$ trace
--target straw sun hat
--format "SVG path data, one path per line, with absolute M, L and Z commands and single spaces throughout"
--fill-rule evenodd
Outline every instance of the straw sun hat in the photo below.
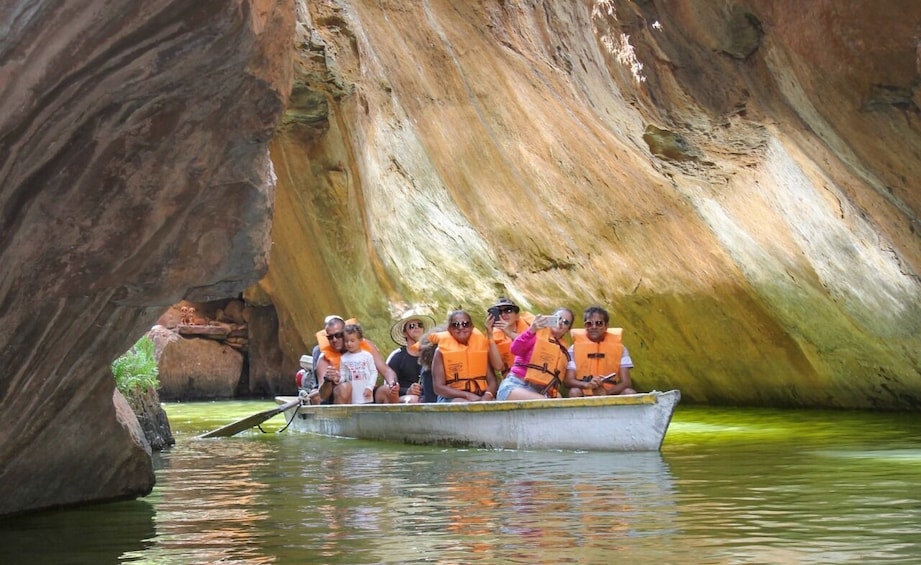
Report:
M 407 341 L 404 335 L 404 328 L 406 323 L 412 320 L 417 320 L 423 323 L 424 334 L 428 332 L 435 326 L 435 320 L 431 317 L 427 315 L 419 315 L 412 312 L 408 312 L 392 325 L 390 333 L 392 340 L 399 345 L 406 345 Z

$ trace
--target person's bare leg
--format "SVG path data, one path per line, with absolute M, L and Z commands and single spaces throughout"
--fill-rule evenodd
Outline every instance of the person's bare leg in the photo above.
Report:
M 509 393 L 506 399 L 509 400 L 520 400 L 541 399 L 545 399 L 545 396 L 535 391 L 526 388 L 518 387 L 514 387 Z
M 349 381 L 344 383 L 341 383 L 336 386 L 333 391 L 333 400 L 334 404 L 352 404 L 352 385 Z

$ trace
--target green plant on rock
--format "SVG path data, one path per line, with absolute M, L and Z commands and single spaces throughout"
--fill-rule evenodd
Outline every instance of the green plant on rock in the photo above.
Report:
M 155 389 L 159 388 L 158 369 L 154 353 L 154 342 L 147 336 L 143 336 L 131 349 L 113 361 L 111 365 L 111 369 L 116 381 L 117 389 L 128 398 L 142 395 L 151 388 Z

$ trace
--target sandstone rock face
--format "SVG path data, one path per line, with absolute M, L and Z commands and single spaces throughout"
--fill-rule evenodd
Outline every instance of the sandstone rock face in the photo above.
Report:
M 0 513 L 139 495 L 153 486 L 149 458 L 128 417 L 118 418 L 108 366 L 179 299 L 204 302 L 245 296 L 251 318 L 266 332 L 277 315 L 278 347 L 291 375 L 329 312 L 359 317 L 384 351 L 392 314 L 415 304 L 442 313 L 460 305 L 478 313 L 501 293 L 538 312 L 562 303 L 577 310 L 594 301 L 609 305 L 637 364 L 633 377 L 638 388 L 680 388 L 687 402 L 906 409 L 921 405 L 921 261 L 919 169 L 919 6 L 917 2 L 644 1 L 524 2 L 430 0 L 424 3 L 358 0 L 131 2 L 13 0 L 0 9 L 5 34 L 0 42 L 0 457 Z M 259 344 L 262 368 L 276 363 L 266 342 Z M 284 121 L 277 125 L 293 81 Z
M 159 379 L 160 383 L 159 396 L 163 401 L 186 400 L 227 399 L 235 397 L 241 380 L 243 364 L 243 355 L 233 348 L 210 339 L 177 337 L 166 341 L 157 340 Z
M 136 398 L 126 398 L 136 417 L 142 431 L 152 451 L 159 451 L 176 444 L 173 436 L 167 414 L 161 405 L 159 396 L 156 390 L 152 388 L 138 394 Z
M 455 2 L 435 0 L 420 5 L 392 2 L 300 2 L 295 85 L 284 123 L 271 148 L 279 179 L 269 272 L 259 285 L 276 306 L 288 366 L 309 349 L 326 313 L 357 316 L 384 350 L 392 312 L 420 304 L 442 313 L 461 305 L 478 314 L 498 295 L 508 295 L 537 312 L 562 304 L 579 310 L 594 302 L 609 306 L 637 365 L 633 380 L 642 389 L 680 387 L 687 402 L 912 409 L 921 406 L 921 240 L 918 236 L 921 193 L 913 186 L 921 171 L 921 122 L 918 35 L 921 6 L 908 0 L 882 3 L 711 1 Z
M 133 344 L 168 306 L 184 298 L 204 301 L 235 296 L 265 273 L 275 181 L 267 148 L 290 91 L 293 10 L 289 3 L 273 0 L 136 3 L 130 2 L 15 0 L 0 7 L 3 30 L 0 47 L 0 369 L 0 515 L 89 501 L 135 497 L 150 491 L 154 480 L 149 453 L 132 429 L 138 422 L 130 411 L 117 418 L 109 363 Z
M 279 394 L 294 394 L 297 390 L 291 372 L 285 369 L 278 334 L 278 320 L 271 302 L 263 305 L 246 303 L 242 300 L 232 299 L 205 303 L 182 301 L 172 306 L 158 318 L 157 324 L 147 333 L 155 343 L 163 395 L 166 400 L 216 399 L 243 396 L 269 397 Z
M 284 362 L 278 334 L 278 321 L 274 307 L 249 307 L 248 314 L 250 332 L 253 337 L 249 342 L 247 370 L 245 376 L 245 395 L 270 398 L 279 394 L 296 394 L 297 390 L 294 379 L 295 370 L 283 369 Z

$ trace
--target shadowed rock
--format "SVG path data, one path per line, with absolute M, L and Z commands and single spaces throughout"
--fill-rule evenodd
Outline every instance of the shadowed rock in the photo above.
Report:
M 284 106 L 290 82 L 290 40 L 294 26 L 291 4 L 277 1 L 115 2 L 80 0 L 66 3 L 30 0 L 6 3 L 0 12 L 0 237 L 0 467 L 0 514 L 93 501 L 134 497 L 149 492 L 155 482 L 148 449 L 136 434 L 137 420 L 130 411 L 117 416 L 109 363 L 133 344 L 169 306 L 182 298 L 234 297 L 265 272 L 274 183 L 267 146 Z

